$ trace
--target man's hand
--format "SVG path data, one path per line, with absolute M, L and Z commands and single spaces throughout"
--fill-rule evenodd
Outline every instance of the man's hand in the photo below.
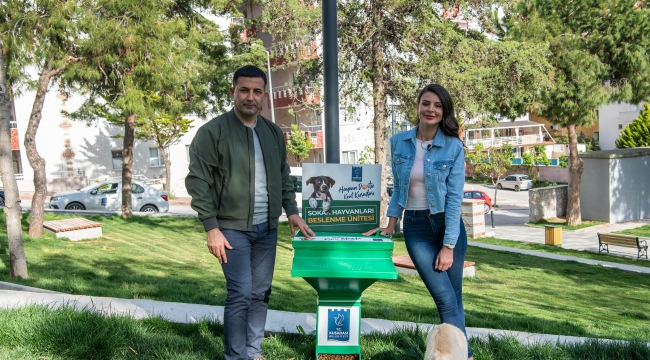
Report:
M 288 219 L 291 231 L 292 237 L 295 236 L 295 227 L 297 227 L 301 232 L 301 233 L 307 237 L 314 237 L 315 233 L 309 228 L 301 217 L 297 214 L 294 214 L 290 216 L 289 215 Z
M 453 249 L 443 246 L 438 255 L 435 262 L 435 270 L 441 271 L 445 271 L 449 269 L 453 262 Z
M 227 263 L 227 259 L 225 249 L 233 249 L 223 234 L 217 227 L 213 229 L 208 231 L 207 234 L 207 246 L 211 254 L 218 258 L 220 264 Z

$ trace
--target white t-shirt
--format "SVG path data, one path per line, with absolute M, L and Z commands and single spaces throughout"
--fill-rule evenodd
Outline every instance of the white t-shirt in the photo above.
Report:
M 416 150 L 414 163 L 410 175 L 410 182 L 408 192 L 408 197 L 405 209 L 408 210 L 424 210 L 429 209 L 428 204 L 427 193 L 424 175 L 424 158 L 427 151 L 433 151 L 431 150 L 426 150 L 432 146 L 433 140 L 427 141 L 421 141 L 416 138 Z

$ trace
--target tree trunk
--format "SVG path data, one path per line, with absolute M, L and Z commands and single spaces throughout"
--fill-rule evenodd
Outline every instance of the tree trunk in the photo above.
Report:
M 383 73 L 384 67 L 384 55 L 383 48 L 384 44 L 383 33 L 383 23 L 382 16 L 383 2 L 379 1 L 373 3 L 372 16 L 372 26 L 375 30 L 372 43 L 372 54 L 373 92 L 374 96 L 373 102 L 374 118 L 373 120 L 375 164 L 382 164 L 382 176 L 381 183 L 379 188 L 381 196 L 380 217 L 380 225 L 387 224 L 387 217 L 388 199 L 386 179 L 390 176 L 386 162 L 386 133 L 387 115 L 386 108 L 387 98 Z
M 498 189 L 497 185 L 500 178 L 498 176 L 495 183 L 493 180 L 493 184 L 495 188 L 494 198 L 493 205 L 497 205 L 497 195 Z
M 169 193 L 167 194 L 171 195 L 171 162 L 168 157 L 166 153 L 167 147 L 160 147 L 161 156 L 162 156 L 165 165 L 166 177 L 165 190 Z
M 129 219 L 132 217 L 132 205 L 131 192 L 132 175 L 133 155 L 135 120 L 136 115 L 133 114 L 128 116 L 125 122 L 125 128 L 123 144 L 123 158 L 122 191 L 122 218 Z
M 570 161 L 569 172 L 570 170 L 568 193 L 567 212 L 566 216 L 567 224 L 573 226 L 581 224 L 580 192 L 581 178 L 584 169 L 583 164 L 584 164 L 583 160 L 578 157 L 576 124 L 572 123 L 567 123 L 570 153 L 569 157 Z
M 32 200 L 29 231 L 29 236 L 36 238 L 42 236 L 42 231 L 44 216 L 44 204 L 47 193 L 47 185 L 45 167 L 45 161 L 38 153 L 35 140 L 36 135 L 42 116 L 42 112 L 43 106 L 51 78 L 64 69 L 62 67 L 54 70 L 51 69 L 51 65 L 48 61 L 42 70 L 39 79 L 39 84 L 25 135 L 24 143 L 27 157 L 34 174 L 34 194 Z
M 6 226 L 10 259 L 10 277 L 15 278 L 28 278 L 28 275 L 22 235 L 21 220 L 21 211 L 19 194 L 12 162 L 11 136 L 10 123 L 11 119 L 10 100 L 10 90 L 7 84 L 3 54 L 3 43 L 0 38 L 0 176 L 2 176 L 5 195 L 5 204 L 4 211 L 6 215 Z

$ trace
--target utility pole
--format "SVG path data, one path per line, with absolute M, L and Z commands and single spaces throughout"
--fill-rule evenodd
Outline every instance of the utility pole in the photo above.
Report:
M 340 163 L 339 130 L 339 98 L 338 75 L 338 52 L 337 7 L 337 1 L 333 0 L 322 1 L 323 35 L 324 84 L 324 119 L 325 141 L 325 157 L 326 163 Z

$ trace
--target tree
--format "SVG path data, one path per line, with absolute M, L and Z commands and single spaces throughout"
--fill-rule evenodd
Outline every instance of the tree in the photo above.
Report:
M 551 54 L 553 84 L 542 92 L 538 98 L 541 105 L 535 112 L 552 123 L 566 127 L 569 135 L 569 160 L 570 178 L 567 211 L 567 225 L 577 225 L 581 224 L 580 203 L 580 185 L 584 162 L 578 157 L 576 125 L 591 125 L 597 118 L 596 112 L 600 106 L 612 101 L 624 101 L 636 103 L 650 98 L 650 59 L 647 55 L 647 50 L 650 46 L 650 13 L 647 2 L 632 0 L 529 0 L 515 2 L 507 9 L 503 22 L 496 20 L 503 39 L 535 44 L 546 44 Z
M 5 52 L 2 38 L 0 38 L 0 174 L 2 177 L 5 194 L 5 204 L 4 211 L 6 215 L 6 225 L 8 241 L 8 246 L 10 258 L 10 277 L 28 278 L 28 275 L 22 235 L 21 220 L 21 210 L 18 190 L 13 167 L 11 152 L 11 145 L 10 122 L 12 117 L 10 107 L 10 90 L 6 80 L 6 66 L 4 62 Z
M 124 0 L 120 1 L 94 0 L 92 5 L 95 16 L 83 18 L 80 25 L 87 36 L 79 45 L 79 52 L 87 59 L 78 63 L 66 74 L 65 81 L 71 91 L 79 91 L 86 96 L 86 102 L 70 117 L 91 122 L 101 117 L 112 124 L 124 127 L 123 143 L 122 196 L 122 218 L 130 218 L 132 214 L 131 202 L 132 160 L 136 128 L 146 127 L 147 122 L 170 118 L 174 121 L 157 123 L 176 126 L 183 115 L 189 113 L 204 114 L 210 109 L 204 101 L 211 96 L 212 109 L 222 109 L 225 104 L 224 76 L 214 76 L 229 70 L 235 61 L 228 61 L 222 33 L 217 30 L 216 25 L 204 18 L 197 10 L 205 4 L 212 4 L 204 1 Z
M 373 164 L 375 163 L 374 158 L 374 149 L 369 146 L 367 144 L 361 152 L 359 159 L 359 163 L 362 164 Z
M 534 158 L 534 163 L 536 170 L 536 178 L 539 179 L 539 167 L 540 165 L 549 166 L 550 164 L 550 160 L 547 155 L 546 152 L 546 145 L 542 144 L 539 144 L 534 146 L 534 152 L 533 150 Z
M 495 187 L 494 202 L 495 206 L 497 203 L 498 182 L 508 171 L 511 168 L 514 157 L 513 147 L 509 144 L 505 144 L 500 148 L 491 147 L 483 151 L 483 143 L 477 143 L 474 147 L 474 151 L 467 154 L 468 160 L 474 164 L 475 170 L 478 174 L 492 179 L 492 182 Z
M 306 134 L 299 130 L 298 126 L 295 124 L 291 124 L 291 134 L 288 140 L 287 145 L 287 150 L 291 151 L 295 157 L 298 166 L 301 166 L 302 160 L 309 156 L 309 152 L 314 146 L 311 140 L 307 136 Z
M 388 121 L 387 102 L 389 98 L 399 101 L 402 109 L 414 118 L 416 93 L 426 84 L 434 82 L 442 84 L 450 91 L 463 118 L 471 118 L 477 115 L 502 115 L 515 118 L 534 105 L 537 94 L 549 83 L 545 47 L 511 42 L 496 42 L 473 30 L 465 31 L 452 22 L 442 18 L 441 7 L 448 2 L 434 3 L 416 0 L 395 1 L 383 0 L 338 0 L 340 93 L 343 105 L 373 99 L 374 163 L 383 165 L 383 179 L 389 178 L 389 169 L 386 165 L 386 125 Z M 321 32 L 321 15 L 302 5 L 302 1 L 264 0 L 262 22 L 275 39 L 293 39 L 305 33 L 317 34 Z M 385 214 L 388 201 L 385 179 L 381 183 L 382 204 L 380 213 Z M 308 65 L 313 66 L 314 62 L 309 60 Z
M 650 104 L 645 104 L 645 108 L 635 120 L 622 131 L 620 136 L 615 142 L 615 144 L 618 149 L 650 146 Z
M 138 128 L 135 134 L 137 139 L 148 140 L 154 140 L 158 146 L 165 165 L 165 190 L 171 192 L 171 162 L 167 153 L 169 147 L 178 143 L 181 139 L 192 127 L 193 120 L 185 119 L 180 114 L 176 115 L 168 114 L 164 112 L 154 110 L 155 112 L 154 116 L 148 118 L 143 121 Z M 159 109 L 161 100 L 159 96 L 151 94 L 149 97 L 149 104 L 152 109 Z
M 61 75 L 68 65 L 79 60 L 75 53 L 75 42 L 77 34 L 76 20 L 88 9 L 80 0 L 68 0 L 64 1 L 52 0 L 26 1 L 8 0 L 0 9 L 0 32 L 4 38 L 10 39 L 6 54 L 10 69 L 8 79 L 11 88 L 20 93 L 19 87 L 34 89 L 36 94 L 24 139 L 26 155 L 34 173 L 34 190 L 30 219 L 29 236 L 34 237 L 41 237 L 44 212 L 44 204 L 47 193 L 47 182 L 45 170 L 45 160 L 38 154 L 35 138 L 42 116 L 43 105 L 51 82 Z M 31 66 L 39 70 L 38 81 L 32 82 L 29 76 Z

